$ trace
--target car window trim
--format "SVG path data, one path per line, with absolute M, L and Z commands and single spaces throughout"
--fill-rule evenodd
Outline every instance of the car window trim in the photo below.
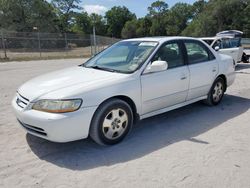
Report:
M 182 41 L 185 49 L 186 59 L 187 63 L 189 66 L 192 65 L 203 63 L 215 60 L 216 58 L 215 56 L 207 46 L 201 42 L 196 40 L 189 39 L 185 39 Z M 201 46 L 203 46 L 208 55 L 208 60 L 204 61 L 202 61 L 195 63 L 190 63 L 189 60 L 187 50 L 185 43 L 189 43 L 188 42 L 196 43 L 197 44 L 201 44 Z
M 163 46 L 168 44 L 177 43 L 178 46 L 181 53 L 182 58 L 183 62 L 183 65 L 181 65 L 173 67 L 168 68 L 167 70 L 177 68 L 182 67 L 187 65 L 187 62 L 185 60 L 185 55 L 183 50 L 183 46 L 180 38 L 179 40 L 177 39 L 174 40 L 170 40 L 165 42 L 161 45 L 159 47 L 153 55 L 148 64 L 153 62 L 152 61 L 152 60 L 156 54 Z

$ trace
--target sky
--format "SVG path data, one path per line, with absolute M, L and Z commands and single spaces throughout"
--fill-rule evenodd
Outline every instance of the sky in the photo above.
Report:
M 103 15 L 105 14 L 105 12 L 114 6 L 126 6 L 131 12 L 135 13 L 137 17 L 142 17 L 146 15 L 147 13 L 147 9 L 152 3 L 156 1 L 157 0 L 82 0 L 81 6 L 83 7 L 86 12 L 91 13 L 95 13 Z M 170 7 L 174 5 L 174 4 L 178 2 L 182 2 L 191 4 L 195 2 L 195 0 L 165 0 L 165 1 Z

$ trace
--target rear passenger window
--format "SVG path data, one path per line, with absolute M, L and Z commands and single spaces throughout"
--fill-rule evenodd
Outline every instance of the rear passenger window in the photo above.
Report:
M 184 65 L 184 62 L 182 53 L 181 48 L 180 48 L 178 43 L 174 42 L 172 43 L 168 43 L 163 45 L 157 52 L 153 58 L 152 62 L 157 60 L 166 61 L 168 64 L 168 68 L 172 68 L 177 67 Z
M 205 46 L 201 44 L 200 44 L 197 42 L 185 42 L 185 45 L 187 50 L 188 60 L 189 64 L 194 64 L 202 62 L 208 61 L 210 60 L 208 51 L 207 50 Z

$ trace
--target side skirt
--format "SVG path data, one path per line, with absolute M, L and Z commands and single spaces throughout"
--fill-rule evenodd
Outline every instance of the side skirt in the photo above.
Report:
M 165 108 L 151 112 L 144 114 L 140 116 L 140 120 L 150 117 L 160 114 L 176 109 L 190 104 L 203 100 L 207 98 L 207 96 L 204 96 L 194 99 L 181 103 Z

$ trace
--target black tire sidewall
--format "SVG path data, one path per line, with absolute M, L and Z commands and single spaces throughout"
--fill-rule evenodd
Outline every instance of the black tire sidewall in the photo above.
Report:
M 225 84 L 223 79 L 219 77 L 220 78 L 217 78 L 213 84 L 213 86 L 211 88 L 209 95 L 209 100 L 210 100 L 212 105 L 218 105 L 221 101 L 224 95 L 225 88 Z M 221 97 L 219 101 L 215 102 L 213 98 L 213 92 L 214 88 L 218 82 L 222 83 L 223 88 L 223 92 Z
M 115 100 L 106 103 L 99 108 L 103 108 L 99 111 L 96 112 L 99 113 L 96 118 L 98 118 L 95 125 L 92 126 L 97 126 L 96 129 L 99 140 L 105 145 L 112 145 L 116 144 L 120 142 L 124 139 L 131 129 L 132 128 L 133 120 L 133 114 L 131 109 L 129 105 L 123 101 L 119 100 Z M 102 128 L 102 125 L 105 118 L 110 111 L 118 108 L 123 109 L 127 114 L 128 118 L 128 122 L 127 127 L 123 134 L 119 138 L 112 140 L 109 139 L 104 136 Z

